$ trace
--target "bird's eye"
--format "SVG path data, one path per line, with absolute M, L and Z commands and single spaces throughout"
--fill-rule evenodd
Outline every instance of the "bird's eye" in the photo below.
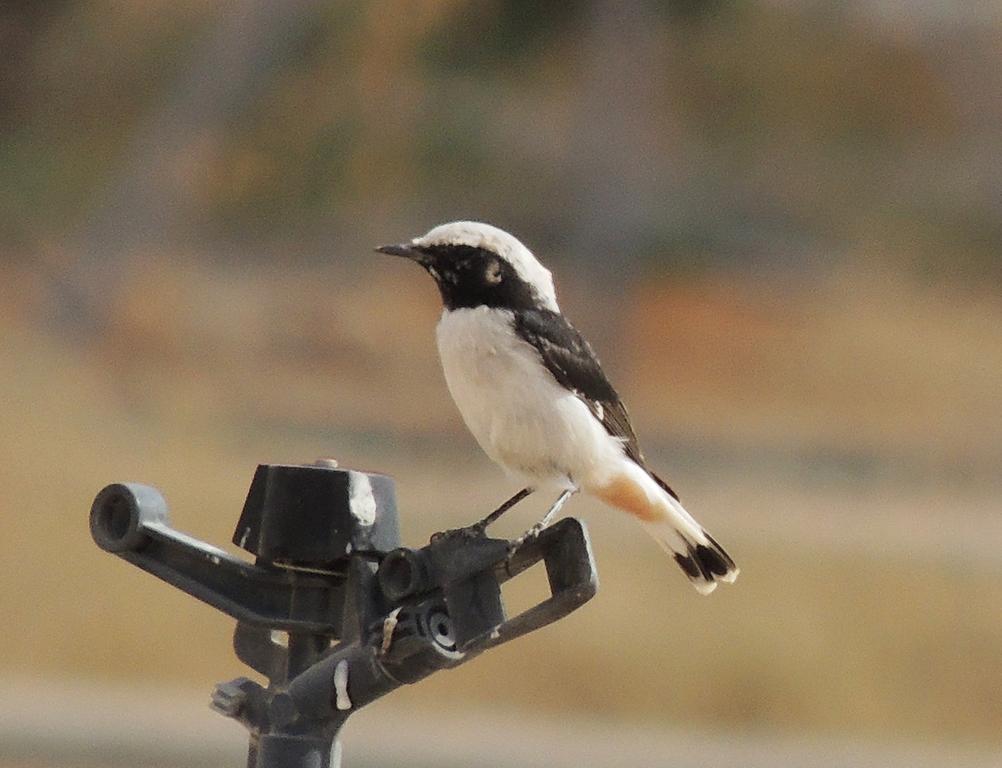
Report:
M 486 265 L 485 275 L 485 279 L 488 284 L 496 285 L 502 281 L 502 272 L 500 262 L 497 260 L 492 260 Z

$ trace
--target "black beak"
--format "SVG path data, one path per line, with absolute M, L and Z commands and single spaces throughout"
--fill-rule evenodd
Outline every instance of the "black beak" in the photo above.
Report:
M 403 257 L 415 260 L 419 260 L 423 257 L 423 253 L 417 248 L 409 243 L 402 243 L 376 247 L 375 251 L 385 254 Z

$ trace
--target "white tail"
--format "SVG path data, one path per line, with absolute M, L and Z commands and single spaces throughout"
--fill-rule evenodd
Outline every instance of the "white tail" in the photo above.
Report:
M 740 571 L 725 550 L 704 530 L 699 529 L 704 542 L 698 542 L 687 539 L 669 520 L 655 522 L 643 522 L 644 526 L 655 539 L 673 558 L 698 592 L 708 594 L 714 590 L 719 582 L 731 583 L 735 581 Z
M 714 590 L 719 582 L 733 583 L 740 572 L 729 555 L 697 521 L 686 511 L 670 488 L 657 476 L 628 459 L 624 467 L 625 471 L 603 487 L 592 491 L 597 496 L 613 506 L 629 512 L 638 518 L 655 540 L 670 554 L 693 585 L 702 594 L 708 594 Z

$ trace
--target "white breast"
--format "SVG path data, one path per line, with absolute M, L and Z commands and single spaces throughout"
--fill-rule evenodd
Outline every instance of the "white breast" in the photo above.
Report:
M 589 484 L 600 479 L 623 455 L 621 443 L 612 439 L 579 398 L 559 385 L 543 365 L 535 349 L 515 335 L 511 311 L 478 307 L 444 312 L 437 328 L 437 341 L 447 384 L 466 425 L 490 458 L 534 487 L 549 482 L 565 485 Z

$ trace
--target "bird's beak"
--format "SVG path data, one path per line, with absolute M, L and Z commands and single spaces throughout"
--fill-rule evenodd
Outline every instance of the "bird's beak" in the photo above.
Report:
M 403 257 L 415 260 L 420 260 L 423 255 L 421 251 L 413 245 L 409 243 L 402 243 L 376 247 L 375 251 L 385 254 Z

